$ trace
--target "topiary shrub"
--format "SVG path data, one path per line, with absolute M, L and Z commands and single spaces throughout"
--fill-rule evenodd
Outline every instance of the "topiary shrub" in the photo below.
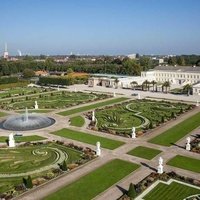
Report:
M 132 183 L 130 183 L 128 192 L 127 193 L 128 197 L 130 197 L 130 199 L 134 199 L 137 195 L 135 187 L 136 186 Z

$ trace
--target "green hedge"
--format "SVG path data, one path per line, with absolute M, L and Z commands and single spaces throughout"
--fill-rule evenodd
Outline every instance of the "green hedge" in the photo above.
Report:
M 13 83 L 17 83 L 18 82 L 18 78 L 16 77 L 1 77 L 0 80 L 0 84 L 6 84 Z

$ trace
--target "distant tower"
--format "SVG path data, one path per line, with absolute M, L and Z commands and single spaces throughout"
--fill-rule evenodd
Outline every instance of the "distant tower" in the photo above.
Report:
M 8 59 L 9 53 L 8 55 L 7 47 L 7 43 L 5 43 L 5 48 L 3 56 L 4 59 Z

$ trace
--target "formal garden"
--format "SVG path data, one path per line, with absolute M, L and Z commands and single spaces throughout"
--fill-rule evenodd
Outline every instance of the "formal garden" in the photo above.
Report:
M 121 200 L 129 200 L 134 199 L 139 200 L 143 199 L 144 200 L 164 200 L 162 199 L 169 200 L 195 200 L 199 199 L 200 195 L 200 181 L 196 179 L 189 178 L 184 176 L 182 176 L 172 171 L 167 173 L 160 174 L 153 172 L 138 183 L 134 185 L 133 183 L 130 183 L 129 189 L 126 191 L 124 191 L 124 195 L 123 195 L 118 199 Z
M 78 180 L 61 189 L 45 198 L 45 200 L 59 200 L 66 196 L 68 200 L 80 199 L 78 200 L 90 200 L 92 199 L 107 189 L 120 180 L 134 171 L 139 168 L 139 165 L 125 161 L 117 159 L 116 159 L 109 162 L 98 168 L 86 175 L 82 177 Z
M 53 91 L 44 93 L 37 93 L 37 92 L 30 96 L 22 95 L 22 97 L 15 98 L 11 98 L 4 100 L 2 99 L 0 102 L 0 107 L 1 109 L 10 110 L 19 110 L 24 109 L 27 107 L 29 109 L 34 109 L 35 103 L 36 100 L 40 109 L 55 109 L 68 108 L 68 107 L 77 105 L 81 104 L 98 100 L 101 100 L 109 97 L 108 95 L 102 94 L 90 93 L 76 92 L 60 91 Z
M 69 171 L 81 165 L 94 158 L 95 158 L 95 153 L 89 148 L 85 149 L 81 147 L 76 146 L 72 144 L 63 144 L 63 142 L 56 141 L 58 142 L 40 142 L 30 143 L 30 142 L 19 145 L 15 148 L 9 148 L 1 147 L 0 152 L 0 194 L 0 198 L 4 198 L 9 199 L 16 196 L 30 188 L 37 186 L 45 182 L 62 174 L 66 171 Z M 31 185 L 26 185 L 28 178 L 32 180 L 28 183 Z
M 41 88 L 25 87 L 15 87 L 17 88 L 12 88 L 4 89 L 0 91 L 0 98 L 5 98 L 18 97 L 28 95 L 33 95 L 35 94 L 49 92 L 54 90 L 52 89 Z
M 170 120 L 175 118 L 188 110 L 192 109 L 195 106 L 182 103 L 174 103 L 170 102 L 158 101 L 147 100 L 136 100 L 127 102 L 123 102 L 120 104 L 118 104 L 101 109 L 96 109 L 95 112 L 96 122 L 90 124 L 90 128 L 96 130 L 115 134 L 119 134 L 125 136 L 130 137 L 132 127 L 135 127 L 138 135 L 145 133 L 146 131 L 154 128 Z M 87 113 L 86 116 L 91 120 L 91 113 Z

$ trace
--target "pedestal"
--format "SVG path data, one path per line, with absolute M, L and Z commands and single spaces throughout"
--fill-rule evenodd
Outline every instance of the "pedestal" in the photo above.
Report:
M 35 105 L 35 109 L 37 110 L 38 109 L 38 105 Z
M 99 156 L 101 155 L 101 149 L 99 148 L 97 149 L 96 150 L 96 155 Z
M 9 141 L 9 147 L 15 147 L 15 142 L 16 141 L 13 140 Z
M 186 144 L 186 150 L 189 151 L 191 150 L 191 145 L 190 144 Z
M 161 165 L 159 165 L 157 171 L 157 173 L 162 174 L 163 172 L 163 166 Z

